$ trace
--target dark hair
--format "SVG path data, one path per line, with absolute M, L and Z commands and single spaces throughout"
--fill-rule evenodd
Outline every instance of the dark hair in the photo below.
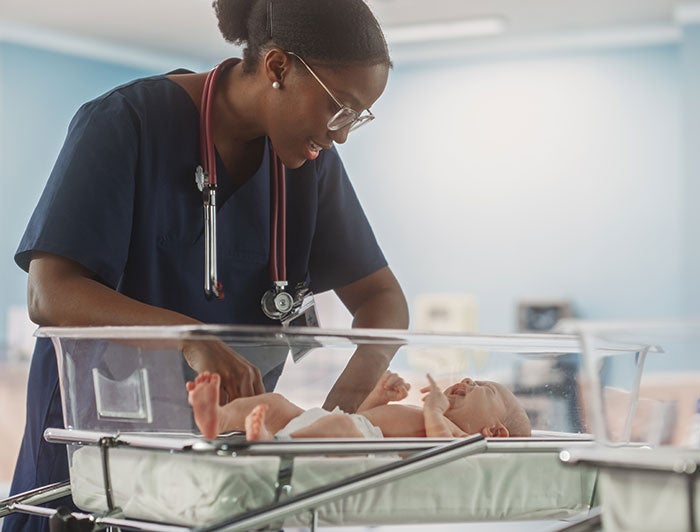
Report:
M 296 53 L 308 61 L 330 66 L 341 66 L 353 64 L 373 65 L 380 64 L 391 65 L 386 42 L 379 24 L 364 0 L 214 0 L 213 4 L 221 33 L 227 41 L 244 45 L 243 59 L 245 72 L 254 71 L 262 53 L 273 46 Z

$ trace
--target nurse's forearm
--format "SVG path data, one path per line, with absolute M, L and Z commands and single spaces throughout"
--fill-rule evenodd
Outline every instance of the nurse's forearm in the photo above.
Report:
M 352 413 L 356 412 L 361 404 L 372 390 L 380 377 L 386 370 L 396 349 L 387 350 L 385 345 L 380 349 L 375 345 L 366 344 L 358 346 L 343 371 L 331 389 L 322 408 L 330 411 L 337 406 L 345 412 Z
M 175 325 L 198 324 L 197 320 L 182 314 L 143 303 L 128 297 L 96 281 L 93 274 L 77 263 L 62 257 L 45 253 L 35 253 L 29 267 L 28 298 L 29 315 L 33 322 L 45 326 L 76 326 Z M 255 395 L 265 391 L 259 370 L 240 355 L 220 341 L 183 340 L 179 346 L 189 365 L 197 372 L 215 372 L 221 376 L 221 387 L 227 399 Z
M 77 263 L 58 256 L 44 253 L 36 253 L 30 265 L 28 284 L 28 306 L 30 319 L 38 325 L 47 326 L 89 326 L 112 325 L 159 325 L 198 324 L 198 321 L 182 314 L 143 303 L 123 295 L 91 278 L 91 273 Z
M 399 345 L 365 344 L 359 346 L 329 393 L 323 407 L 330 410 L 336 406 L 347 412 L 355 412 L 364 399 L 370 393 L 381 376 L 388 367 Z M 402 291 L 398 288 L 382 290 L 363 302 L 354 312 L 353 328 L 376 328 L 405 329 L 408 325 L 408 310 Z
M 397 329 L 407 329 L 409 322 L 408 310 L 405 298 L 400 289 L 386 289 L 367 300 L 355 311 L 352 324 L 353 328 L 374 328 Z
M 196 324 L 200 322 L 185 315 L 146 304 L 130 298 L 92 280 L 84 279 L 72 279 L 58 286 L 39 292 L 33 292 L 30 305 L 30 318 L 39 325 L 48 326 L 154 325 Z

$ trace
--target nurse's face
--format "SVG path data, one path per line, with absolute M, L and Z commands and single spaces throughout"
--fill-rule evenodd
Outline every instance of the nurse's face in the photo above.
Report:
M 286 54 L 287 68 L 279 89 L 268 89 L 275 91 L 271 107 L 273 114 L 268 120 L 268 134 L 277 153 L 288 168 L 298 168 L 308 160 L 315 160 L 322 149 L 329 149 L 334 142 L 344 143 L 351 129 L 358 122 L 350 123 L 338 129 L 329 129 L 329 122 L 345 107 L 340 117 L 354 114 L 362 120 L 369 116 L 367 111 L 381 95 L 387 83 L 388 69 L 385 65 L 357 65 L 335 68 L 306 64 L 291 54 Z

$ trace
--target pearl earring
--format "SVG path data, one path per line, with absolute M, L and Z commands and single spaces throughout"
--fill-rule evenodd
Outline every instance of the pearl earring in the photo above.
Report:
M 279 82 L 278 81 L 274 81 L 272 84 L 272 87 L 275 89 L 279 89 L 281 86 Z

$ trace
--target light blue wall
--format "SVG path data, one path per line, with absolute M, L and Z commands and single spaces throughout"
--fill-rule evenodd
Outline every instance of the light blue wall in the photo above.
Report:
M 689 314 L 700 315 L 700 210 L 699 206 L 700 194 L 700 24 L 684 26 L 681 48 L 681 70 L 683 79 L 684 129 L 685 161 L 684 219 L 685 235 L 685 276 L 686 282 L 685 303 Z
M 484 60 L 464 59 L 395 68 L 385 95 L 374 108 L 378 120 L 356 133 L 341 150 L 355 186 L 391 264 L 411 301 L 423 292 L 471 292 L 479 297 L 481 330 L 496 332 L 515 329 L 515 303 L 522 298 L 570 298 L 580 316 L 588 318 L 667 316 L 681 314 L 690 272 L 688 243 L 698 241 L 700 224 L 688 227 L 692 214 L 684 168 L 684 118 L 689 102 L 687 72 L 683 45 L 505 57 Z M 11 257 L 60 147 L 69 119 L 82 102 L 123 81 L 149 72 L 0 43 L 0 173 L 1 187 L 0 275 L 3 280 L 0 308 L 25 302 L 26 275 L 15 266 Z M 696 119 L 693 139 L 697 146 L 700 119 Z
M 596 319 L 671 316 L 682 313 L 684 248 L 683 241 L 683 154 L 681 80 L 678 47 L 658 47 L 457 61 L 395 69 L 387 92 L 375 108 L 377 119 L 342 149 L 348 168 L 392 265 L 403 284 L 410 301 L 423 292 L 466 292 L 478 296 L 480 329 L 491 332 L 514 331 L 516 302 L 522 298 L 568 298 L 579 316 Z
M 135 77 L 154 74 L 143 70 L 39 50 L 23 46 L 0 42 L 0 191 L 0 275 L 2 290 L 0 294 L 0 347 L 5 343 L 5 313 L 8 306 L 26 303 L 26 274 L 15 265 L 13 258 L 14 252 L 50 172 L 66 133 L 68 124 L 73 114 L 81 104 L 112 87 Z

